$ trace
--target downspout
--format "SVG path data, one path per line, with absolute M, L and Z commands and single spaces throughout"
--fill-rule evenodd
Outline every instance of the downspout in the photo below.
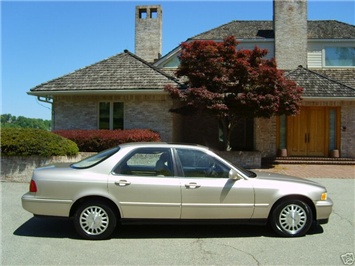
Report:
M 41 102 L 43 102 L 51 104 L 53 103 L 53 99 L 49 96 L 37 96 L 37 100 Z M 45 99 L 42 99 L 43 98 Z
M 51 121 L 51 130 L 54 130 L 55 128 L 55 113 L 53 107 L 53 98 L 50 96 L 37 96 L 37 100 L 41 102 L 47 103 L 52 105 L 51 108 L 51 113 L 52 111 L 51 118 L 52 118 Z

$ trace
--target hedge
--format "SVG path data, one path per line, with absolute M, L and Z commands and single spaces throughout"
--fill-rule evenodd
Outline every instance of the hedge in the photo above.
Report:
M 45 130 L 40 129 L 22 128 L 1 128 L 1 154 L 8 156 L 31 156 L 35 155 L 48 157 L 49 156 L 72 156 L 78 154 L 79 150 L 76 144 L 72 141 L 58 135 Z
M 76 143 L 79 148 L 80 152 L 98 152 L 118 145 L 123 143 L 134 142 L 156 142 L 161 141 L 159 134 L 151 130 L 147 129 L 132 129 L 130 130 L 59 130 L 53 131 L 54 133 L 71 140 Z

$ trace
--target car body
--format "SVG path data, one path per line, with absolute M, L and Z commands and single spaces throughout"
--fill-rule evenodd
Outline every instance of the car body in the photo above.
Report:
M 326 187 L 310 180 L 268 173 L 255 173 L 234 165 L 220 157 L 206 147 L 195 145 L 187 145 L 151 142 L 153 143 L 127 143 L 99 153 L 74 164 L 65 164 L 49 165 L 35 169 L 31 180 L 29 192 L 22 196 L 22 207 L 37 216 L 53 216 L 73 218 L 75 228 L 82 237 L 89 239 L 104 239 L 111 235 L 119 221 L 124 222 L 136 221 L 143 222 L 175 222 L 180 221 L 250 223 L 270 224 L 277 234 L 284 236 L 300 236 L 305 235 L 314 222 L 327 223 L 333 206 L 331 199 L 327 197 Z

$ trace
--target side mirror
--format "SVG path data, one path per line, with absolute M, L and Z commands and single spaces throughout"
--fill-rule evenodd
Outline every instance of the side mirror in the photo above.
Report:
M 229 172 L 229 179 L 236 180 L 242 179 L 243 178 L 242 175 L 235 170 L 233 169 L 232 168 Z

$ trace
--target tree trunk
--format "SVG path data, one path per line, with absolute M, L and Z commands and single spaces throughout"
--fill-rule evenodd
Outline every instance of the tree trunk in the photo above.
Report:
M 232 150 L 231 143 L 232 132 L 236 125 L 237 124 L 236 121 L 233 121 L 233 122 L 229 119 L 227 118 L 223 118 L 225 119 L 220 119 L 221 121 L 223 134 L 223 138 L 224 148 L 226 151 L 230 151 Z

